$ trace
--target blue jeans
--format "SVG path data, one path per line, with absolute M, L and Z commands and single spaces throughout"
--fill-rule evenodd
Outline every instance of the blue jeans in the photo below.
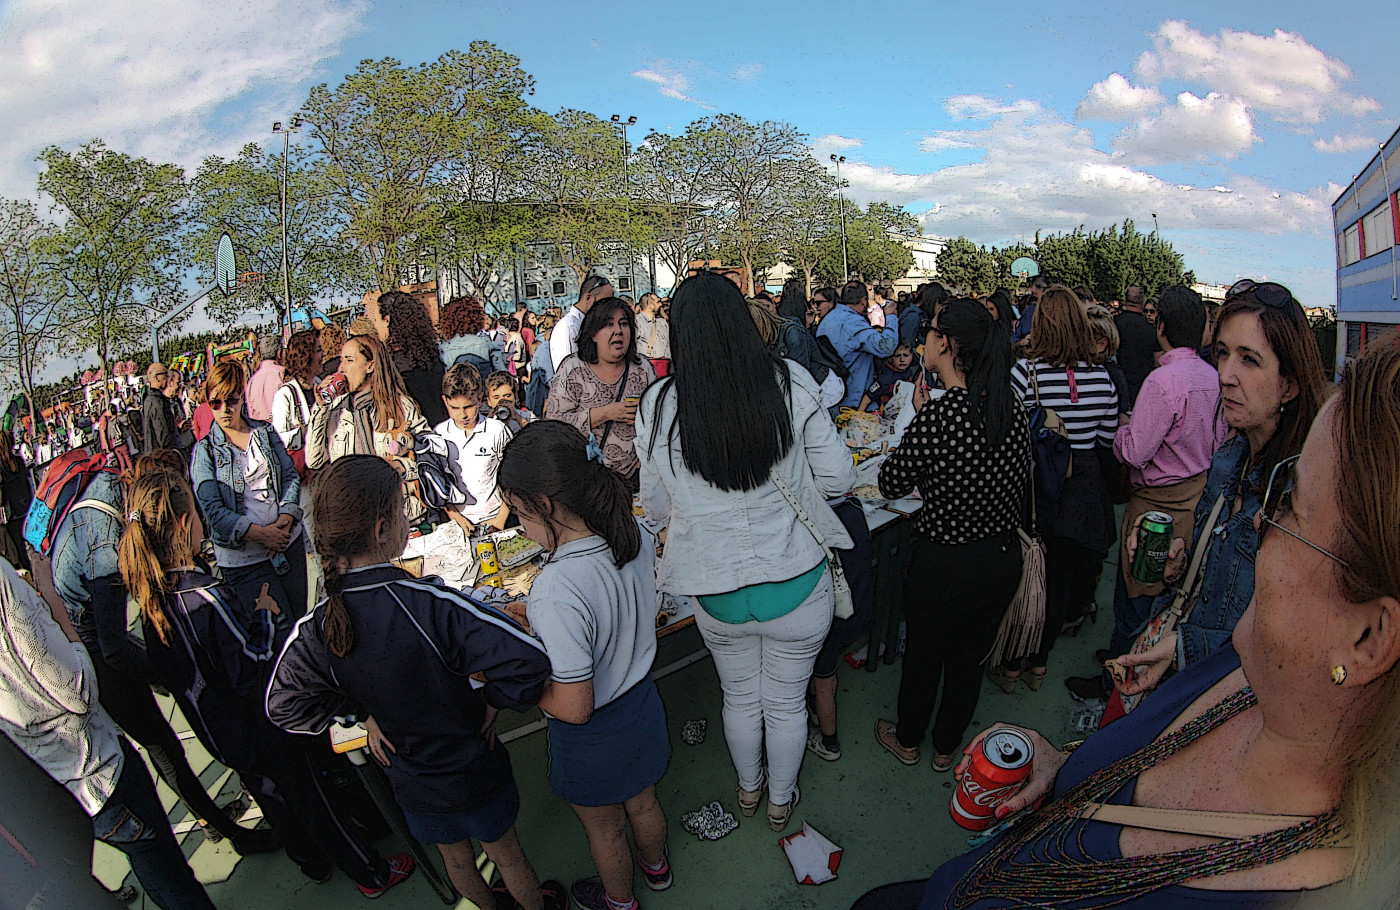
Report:
M 1114 611 L 1114 627 L 1109 648 L 1117 655 L 1126 654 L 1136 642 L 1138 635 L 1149 620 L 1155 617 L 1158 611 L 1154 610 L 1156 597 L 1149 595 L 1129 597 L 1121 568 L 1115 572 L 1116 577 Z
M 172 833 L 169 823 L 144 763 L 123 738 L 122 745 L 124 764 L 115 789 L 100 812 L 92 819 L 95 838 L 123 852 L 142 887 L 154 902 L 164 910 L 216 910 L 203 886 L 197 881 Z

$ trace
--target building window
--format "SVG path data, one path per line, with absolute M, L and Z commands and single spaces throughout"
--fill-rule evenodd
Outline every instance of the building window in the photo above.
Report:
M 1362 229 L 1365 240 L 1365 254 L 1369 256 L 1389 249 L 1393 244 L 1393 222 L 1390 209 L 1390 201 L 1387 199 L 1362 218 Z
M 1377 344 L 1387 338 L 1396 328 L 1396 324 L 1376 322 L 1347 322 L 1346 350 L 1345 356 L 1350 359 L 1362 356 L 1370 346 Z
M 631 278 L 627 276 L 619 276 L 617 283 L 617 287 L 619 291 L 625 292 L 629 292 L 632 290 L 631 283 Z
M 536 299 L 540 297 L 540 293 L 539 284 L 534 282 L 527 282 L 524 287 L 525 293 L 525 297 L 528 299 Z
M 564 280 L 556 280 L 552 282 L 552 296 L 558 297 L 564 295 L 566 287 Z
M 1347 266 L 1360 260 L 1360 245 L 1359 222 L 1346 228 L 1343 232 L 1339 251 L 1341 255 L 1341 266 Z

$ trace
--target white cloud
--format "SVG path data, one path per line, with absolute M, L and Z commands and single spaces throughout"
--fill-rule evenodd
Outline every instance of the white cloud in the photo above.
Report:
M 1312 143 L 1312 147 L 1318 152 L 1331 154 L 1378 149 L 1378 143 L 1373 137 L 1360 135 L 1349 135 L 1335 134 L 1331 139 L 1319 138 Z
M 649 66 L 631 73 L 632 76 L 657 85 L 662 95 L 672 99 L 692 103 L 705 109 L 714 110 L 713 106 L 689 94 L 691 88 L 689 76 L 673 65 L 665 61 L 657 61 Z
M 1082 224 L 1094 229 L 1131 218 L 1144 225 L 1156 211 L 1162 224 L 1178 229 L 1208 229 L 1273 234 L 1328 230 L 1331 197 L 1325 187 L 1306 192 L 1290 191 L 1247 176 L 1229 175 L 1227 192 L 1212 191 L 1212 184 L 1192 185 L 1162 179 L 1129 157 L 1096 149 L 1091 132 L 1028 100 L 1006 104 L 989 101 L 980 107 L 1004 111 L 970 129 L 940 131 L 934 146 L 984 150 L 976 161 L 921 173 L 904 173 L 858 161 L 843 165 L 842 175 L 850 180 L 849 196 L 862 204 L 874 199 L 933 206 L 921 219 L 927 232 L 948 236 L 965 235 L 979 242 L 999 242 L 1044 231 L 1070 231 Z
M 765 70 L 764 64 L 758 63 L 746 63 L 735 66 L 731 73 L 731 78 L 738 81 L 745 82 L 753 81 L 762 75 Z
M 1075 116 L 1080 119 L 1119 120 L 1143 114 L 1164 102 L 1163 95 L 1154 87 L 1134 87 L 1124 76 L 1116 72 L 1093 86 L 1079 103 Z
M 971 144 L 944 131 L 940 131 L 933 135 L 921 138 L 918 147 L 921 152 L 934 153 L 950 150 L 973 148 Z
M 955 95 L 945 100 L 944 107 L 947 113 L 956 120 L 973 119 L 985 119 L 1012 114 L 1029 114 L 1038 111 L 1040 107 L 1037 102 L 1023 99 L 1007 104 L 979 95 Z
M 19 0 L 9 5 L 0 37 L 0 57 L 8 61 L 7 78 L 0 82 L 0 119 L 8 125 L 0 144 L 0 161 L 5 162 L 0 192 L 21 196 L 34 195 L 35 154 L 47 143 L 70 147 L 99 136 L 119 150 L 194 166 L 207 154 L 231 152 L 244 142 L 263 138 L 271 121 L 286 116 L 304 101 L 306 83 L 358 28 L 370 5 L 366 0 L 273 0 L 230 6 L 212 18 L 206 6 L 173 0 L 136 0 L 130 3 L 107 4 Z M 230 112 L 229 102 L 245 103 Z
M 1140 81 L 1153 84 L 1174 78 L 1201 85 L 1211 91 L 1243 101 L 1253 109 L 1287 122 L 1315 123 L 1335 114 L 1361 115 L 1379 110 L 1380 104 L 1368 97 L 1351 95 L 1342 86 L 1353 78 L 1349 66 L 1308 43 L 1301 35 L 1278 30 L 1269 36 L 1223 29 L 1215 36 L 1204 35 L 1178 19 L 1164 21 L 1153 37 L 1153 50 L 1141 54 L 1134 69 Z
M 1255 131 L 1249 107 L 1242 101 L 1212 92 L 1201 99 L 1188 91 L 1177 96 L 1175 104 L 1143 118 L 1114 138 L 1113 145 L 1139 162 L 1148 163 L 1201 159 L 1211 155 L 1230 159 L 1248 151 L 1260 140 Z
M 835 134 L 827 134 L 811 140 L 810 144 L 814 155 L 823 160 L 827 155 L 833 152 L 839 153 L 851 149 L 860 147 L 864 145 L 864 140 Z

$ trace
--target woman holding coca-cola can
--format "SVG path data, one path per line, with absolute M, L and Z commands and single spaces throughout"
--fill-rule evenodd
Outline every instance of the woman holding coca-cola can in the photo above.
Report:
M 1339 393 L 1321 409 L 1297 458 L 1281 461 L 1271 474 L 1254 519 L 1261 534 L 1253 599 L 1235 629 L 1233 640 L 1170 679 L 1128 716 L 1094 734 L 1071 754 L 1030 730 L 996 724 L 970 745 L 956 773 L 975 803 L 989 791 L 976 769 L 990 742 L 1006 767 L 1022 760 L 1026 743 L 1034 753 L 1023 784 L 992 809 L 997 821 L 1041 804 L 974 850 L 941 866 L 931 879 L 886 886 L 861 898 L 855 908 L 1135 908 L 1392 907 L 1400 886 L 1400 697 L 1400 430 L 1400 344 L 1382 340 L 1345 369 Z

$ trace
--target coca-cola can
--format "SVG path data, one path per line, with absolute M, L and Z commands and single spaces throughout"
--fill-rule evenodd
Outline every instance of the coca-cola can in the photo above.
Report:
M 329 405 L 337 398 L 349 392 L 348 378 L 341 372 L 336 372 L 327 378 L 318 390 L 318 394 L 324 404 Z
M 1018 730 L 1003 728 L 988 734 L 974 753 L 950 804 L 950 814 L 957 823 L 968 830 L 984 831 L 994 823 L 996 808 L 1017 793 L 1024 785 L 1032 770 L 1033 746 L 1029 738 Z

